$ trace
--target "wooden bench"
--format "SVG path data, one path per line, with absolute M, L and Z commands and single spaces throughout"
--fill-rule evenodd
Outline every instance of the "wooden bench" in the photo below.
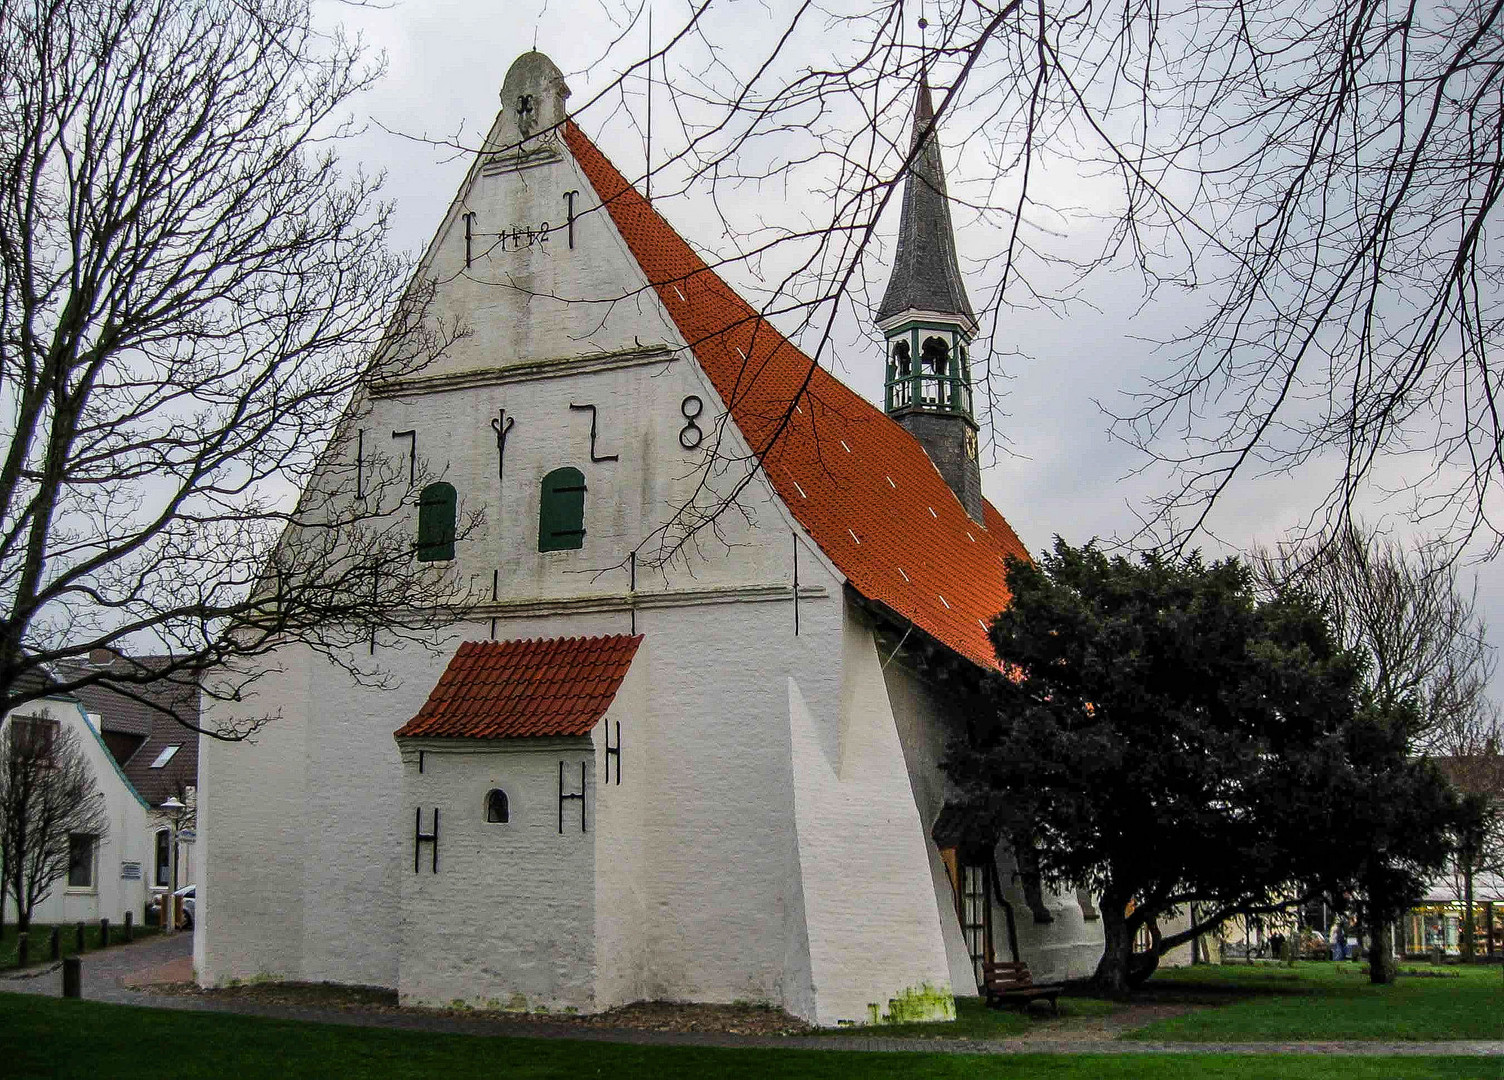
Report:
M 1019 962 L 986 962 L 983 967 L 985 996 L 988 1005 L 994 1007 L 1017 1005 L 1025 1011 L 1035 1000 L 1047 1000 L 1058 1016 L 1058 996 L 1063 987 L 1034 985 L 1026 964 Z

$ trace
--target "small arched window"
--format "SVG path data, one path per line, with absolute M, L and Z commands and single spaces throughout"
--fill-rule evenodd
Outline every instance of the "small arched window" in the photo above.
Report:
M 445 561 L 454 559 L 456 523 L 456 492 L 453 486 L 445 482 L 436 482 L 425 487 L 420 494 L 418 524 L 417 559 L 424 562 Z
M 486 799 L 486 822 L 491 823 L 509 823 L 509 804 L 508 799 L 504 791 L 498 788 L 488 792 Z
M 923 342 L 921 354 L 921 364 L 939 377 L 949 374 L 949 344 L 941 337 L 930 337 Z
M 585 531 L 583 521 L 586 486 L 582 472 L 572 467 L 564 467 L 552 471 L 544 477 L 541 490 L 538 551 L 542 552 L 582 548 Z
M 911 355 L 909 343 L 905 341 L 898 341 L 893 348 L 893 357 L 897 378 L 909 378 L 911 371 Z

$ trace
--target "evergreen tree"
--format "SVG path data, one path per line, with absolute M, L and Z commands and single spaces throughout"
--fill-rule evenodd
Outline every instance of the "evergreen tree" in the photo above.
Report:
M 1200 934 L 1235 915 L 1275 911 L 1316 890 L 1354 889 L 1368 876 L 1390 907 L 1409 895 L 1450 849 L 1459 807 L 1427 766 L 1407 761 L 1393 713 L 1364 705 L 1362 658 L 1339 645 L 1316 599 L 1293 586 L 1260 603 L 1244 563 L 1147 553 L 1135 561 L 1059 541 L 1039 564 L 1012 560 L 1007 571 L 1012 601 L 991 627 L 992 641 L 1008 674 L 993 680 L 994 703 L 951 748 L 945 764 L 987 840 L 1008 836 L 1049 882 L 1089 889 L 1099 896 L 1106 946 L 1094 978 L 1099 991 L 1119 995 L 1152 972 L 1159 956 L 1190 939 L 1192 930 L 1162 935 L 1158 923 L 1196 901 Z M 1145 926 L 1155 944 L 1145 958 L 1135 958 L 1132 942 Z

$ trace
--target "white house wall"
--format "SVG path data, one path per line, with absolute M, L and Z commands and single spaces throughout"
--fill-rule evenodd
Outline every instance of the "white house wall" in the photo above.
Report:
M 849 617 L 841 621 L 841 694 L 838 725 L 811 707 L 803 686 L 792 677 L 787 680 L 798 844 L 815 1005 L 815 1020 L 824 1025 L 900 1020 L 951 1019 L 954 1015 L 950 974 L 925 853 L 925 844 L 870 628 Z
M 305 646 L 283 647 L 242 702 L 233 704 L 204 697 L 200 716 L 205 728 L 228 727 L 242 718 L 271 718 L 245 742 L 200 741 L 197 829 L 201 876 L 197 884 L 194 954 L 195 973 L 201 984 L 214 985 L 258 977 L 304 979 L 304 914 L 310 835 L 322 827 L 335 829 L 355 815 L 393 814 L 391 804 L 370 792 L 333 822 L 314 819 L 308 809 L 310 764 L 309 743 L 310 712 L 333 701 L 327 694 L 314 695 L 311 680 L 313 664 L 324 665 Z M 395 933 L 395 904 L 384 903 L 371 915 L 372 936 Z M 362 913 L 344 911 L 332 917 L 326 929 L 340 936 Z M 358 853 L 336 859 L 359 871 Z M 400 773 L 391 772 L 393 791 Z M 373 951 L 362 947 L 362 958 Z
M 956 995 L 975 996 L 977 992 L 975 975 L 957 915 L 954 890 L 931 831 L 946 801 L 947 781 L 940 764 L 943 757 L 948 719 L 939 703 L 928 693 L 915 673 L 904 665 L 902 656 L 885 657 L 882 675 L 908 770 L 908 778 L 922 826 L 934 900 L 942 930 L 950 976 Z
M 563 739 L 501 740 L 486 743 L 457 740 L 411 740 L 404 748 L 402 793 L 407 819 L 400 866 L 401 923 L 398 987 L 402 1003 L 429 1005 L 461 1003 L 488 1008 L 586 1012 L 594 1010 L 595 940 L 596 776 L 590 737 Z M 499 787 L 509 796 L 510 820 L 504 825 L 485 821 L 485 795 Z M 424 832 L 432 830 L 434 809 L 439 811 L 436 873 L 432 845 L 420 844 L 414 861 L 414 808 L 421 808 Z M 582 764 L 585 774 L 584 805 L 575 800 L 565 803 L 560 832 L 559 767 L 562 761 L 565 792 L 580 791 Z
M 648 781 L 651 774 L 646 748 L 656 742 L 652 729 L 656 719 L 649 703 L 649 674 L 654 641 L 645 639 L 640 645 L 608 711 L 593 730 L 594 773 L 598 780 L 594 809 L 595 858 L 593 880 L 584 886 L 594 893 L 596 976 L 594 991 L 596 1008 L 607 1009 L 643 998 L 641 975 L 647 961 L 642 930 L 649 917 L 646 880 L 648 853 L 643 825 L 646 808 L 657 794 Z M 607 747 L 618 747 L 620 752 L 608 758 Z

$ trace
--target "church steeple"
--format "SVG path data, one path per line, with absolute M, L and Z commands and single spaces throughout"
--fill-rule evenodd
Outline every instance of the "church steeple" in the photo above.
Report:
M 905 184 L 896 260 L 877 317 L 880 323 L 909 309 L 963 318 L 972 327 L 976 323 L 958 265 L 941 153 L 934 125 L 934 110 L 926 73 L 922 71 L 916 96 L 910 150 L 913 159 Z
M 968 347 L 977 325 L 959 268 L 939 144 L 934 128 L 934 110 L 926 74 L 922 70 L 914 110 L 910 168 L 906 178 L 896 256 L 892 274 L 877 313 L 877 326 L 885 335 L 887 366 L 885 411 L 915 436 L 974 520 L 982 520 L 982 501 Z

